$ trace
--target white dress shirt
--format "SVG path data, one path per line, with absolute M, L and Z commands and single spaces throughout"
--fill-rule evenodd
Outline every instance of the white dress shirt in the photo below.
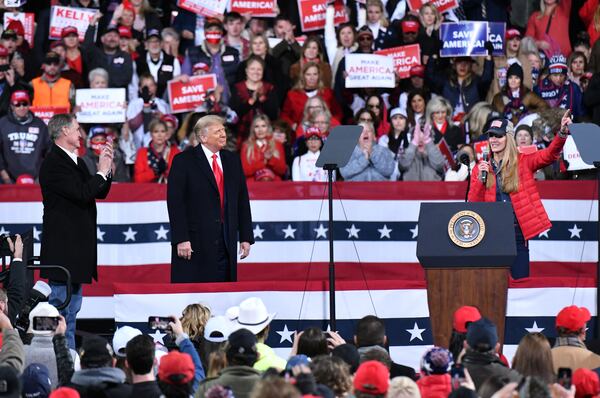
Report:
M 212 151 L 202 144 L 201 145 L 201 146 L 210 166 L 211 170 L 212 170 L 213 159 L 212 157 L 214 153 Z M 216 153 L 217 157 L 216 160 L 223 173 L 222 161 L 221 160 L 220 153 L 218 152 Z

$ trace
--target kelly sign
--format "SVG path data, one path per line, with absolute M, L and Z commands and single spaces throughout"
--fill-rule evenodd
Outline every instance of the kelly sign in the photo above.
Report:
M 494 48 L 493 52 L 493 56 L 503 56 L 505 51 L 504 50 L 506 31 L 506 24 L 503 22 L 488 22 L 488 40 L 492 43 Z
M 243 15 L 248 14 L 254 17 L 272 17 L 276 16 L 275 4 L 275 0 L 231 0 L 231 10 L 239 13 Z
M 228 2 L 228 0 L 178 0 L 178 6 L 182 8 L 195 13 L 201 15 L 208 17 L 215 17 L 223 15 Z
M 78 89 L 76 92 L 76 104 L 80 109 L 76 116 L 79 123 L 121 123 L 126 121 L 126 94 L 124 88 L 110 88 L 108 89 Z
M 391 88 L 395 87 L 395 71 L 393 58 L 386 56 L 374 54 L 349 54 L 345 57 L 346 61 L 345 68 L 347 75 L 345 80 L 346 88 Z
M 52 39 L 61 39 L 61 33 L 63 28 L 69 26 L 73 26 L 77 28 L 80 41 L 83 41 L 87 29 L 93 17 L 97 10 L 84 8 L 78 8 L 58 6 L 52 6 L 51 10 L 49 38 Z
M 214 89 L 217 84 L 215 74 L 206 74 L 208 75 L 195 76 L 190 78 L 188 83 L 184 83 L 180 81 L 168 81 L 168 94 L 172 112 L 177 113 L 192 111 L 205 102 L 205 96 L 208 91 Z
M 52 117 L 56 114 L 60 114 L 69 113 L 69 109 L 66 107 L 61 107 L 43 106 L 35 107 L 31 106 L 30 111 L 37 117 L 43 120 L 47 124 Z
M 411 10 L 415 11 L 420 9 L 424 4 L 431 3 L 437 8 L 439 12 L 444 12 L 458 7 L 458 0 L 432 0 L 434 1 L 428 0 L 407 0 L 408 5 Z
M 395 68 L 400 78 L 402 79 L 410 77 L 409 73 L 412 66 L 419 65 L 421 64 L 420 48 L 420 44 L 411 44 L 413 45 L 402 46 L 376 51 L 375 54 L 384 55 L 393 58 Z
M 30 48 L 33 48 L 35 26 L 34 13 L 19 13 L 21 12 L 13 13 L 8 13 L 8 12 L 4 14 L 4 18 L 3 25 L 5 30 L 11 21 L 16 20 L 21 22 L 24 28 L 24 36 L 25 40 L 29 43 Z
M 458 23 L 442 23 L 440 30 L 440 38 L 442 45 L 440 52 L 441 57 L 478 56 L 484 56 L 488 54 L 485 48 L 485 44 L 488 39 L 488 22 L 460 22 Z
M 324 29 L 326 16 L 327 0 L 298 0 L 298 6 L 301 23 L 301 30 L 305 32 Z M 334 5 L 335 9 L 334 20 L 334 25 L 337 26 L 342 23 L 348 22 L 349 19 L 343 4 L 338 4 L 338 1 Z

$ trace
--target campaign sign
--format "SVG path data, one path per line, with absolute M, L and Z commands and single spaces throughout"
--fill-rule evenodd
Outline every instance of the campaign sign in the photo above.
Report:
M 239 13 L 243 15 L 248 14 L 254 17 L 272 17 L 276 16 L 276 7 L 275 0 L 231 0 L 231 10 Z
M 489 147 L 488 140 L 483 140 L 485 141 L 479 141 L 474 143 L 474 145 L 476 160 L 478 162 L 482 160 L 483 160 L 483 152 L 487 150 L 488 154 L 490 153 L 490 149 Z
M 488 23 L 479 21 L 475 22 L 465 22 L 455 23 L 442 23 L 440 30 L 440 38 L 442 45 L 440 52 L 441 57 L 478 56 L 484 56 L 488 54 L 485 48 L 485 44 L 488 38 Z
M 85 33 L 91 21 L 97 10 L 85 8 L 78 8 L 59 6 L 53 6 L 51 7 L 49 38 L 52 39 L 61 39 L 61 35 L 62 29 L 68 26 L 73 26 L 77 28 L 80 42 L 84 40 Z
M 325 25 L 327 4 L 327 0 L 298 0 L 298 6 L 301 23 L 301 30 L 305 32 L 324 29 Z M 334 5 L 335 10 L 334 17 L 334 25 L 337 26 L 348 21 L 349 19 L 343 4 L 338 4 L 337 1 Z
M 421 64 L 420 48 L 420 44 L 413 44 L 411 45 L 402 46 L 376 51 L 375 54 L 377 54 L 392 57 L 394 61 L 394 65 L 399 76 L 402 79 L 410 77 L 410 70 L 412 66 L 419 65 Z
M 374 54 L 349 54 L 345 57 L 346 61 L 345 68 L 347 75 L 345 82 L 346 88 L 391 88 L 395 87 L 395 71 L 393 58 L 386 56 Z
M 218 16 L 223 15 L 228 2 L 228 0 L 178 0 L 178 6 L 184 9 L 195 13 L 201 15 L 208 17 L 214 17 Z
M 208 91 L 213 89 L 217 86 L 216 74 L 208 74 L 204 75 L 190 77 L 188 83 L 184 83 L 180 81 L 168 81 L 168 96 L 171 106 L 172 113 L 178 113 L 192 111 L 205 102 L 205 96 Z
M 438 147 L 440 151 L 444 157 L 444 171 L 446 171 L 455 167 L 456 166 L 456 162 L 451 150 L 446 141 L 443 137 L 438 144 Z
M 493 52 L 493 56 L 503 56 L 505 52 L 505 48 L 506 24 L 502 22 L 488 22 L 488 40 L 492 43 L 494 48 Z
M 80 109 L 76 116 L 79 123 L 121 123 L 126 121 L 126 93 L 124 88 L 110 88 L 108 89 L 80 89 L 76 90 L 76 104 Z
M 567 170 L 570 171 L 592 169 L 595 167 L 586 163 L 583 160 L 572 136 L 568 136 L 568 137 L 563 148 L 563 155 L 564 159 L 568 162 L 568 166 Z
M 440 13 L 444 12 L 458 7 L 458 0 L 432 0 L 434 1 L 428 0 L 407 0 L 408 5 L 411 10 L 416 11 L 420 9 L 424 4 L 431 3 L 437 8 Z
M 19 13 L 21 12 L 12 13 L 7 12 L 4 14 L 4 18 L 3 25 L 5 30 L 9 23 L 14 20 L 17 20 L 21 22 L 24 28 L 24 36 L 25 40 L 29 43 L 30 48 L 33 48 L 35 27 L 35 22 L 34 13 Z
M 60 114 L 69 113 L 69 109 L 66 107 L 39 106 L 37 107 L 31 106 L 30 111 L 37 117 L 43 120 L 46 125 L 49 121 L 55 114 Z

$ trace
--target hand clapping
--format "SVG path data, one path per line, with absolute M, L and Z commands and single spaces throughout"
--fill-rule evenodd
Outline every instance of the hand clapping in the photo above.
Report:
M 99 158 L 99 162 L 98 171 L 105 176 L 110 172 L 112 167 L 114 154 L 113 149 L 112 141 L 109 141 L 103 148 Z

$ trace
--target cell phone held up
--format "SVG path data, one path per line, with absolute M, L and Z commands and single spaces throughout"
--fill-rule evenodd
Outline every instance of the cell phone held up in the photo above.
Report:
M 568 390 L 571 388 L 572 380 L 572 370 L 569 368 L 560 368 L 558 369 L 557 378 L 557 383 L 563 387 Z
M 152 330 L 166 331 L 170 331 L 171 329 L 169 325 L 170 322 L 173 322 L 173 319 L 170 317 L 150 316 L 148 319 L 148 327 Z
M 58 317 L 46 316 L 33 316 L 33 322 L 32 329 L 35 331 L 50 331 L 54 332 L 58 327 L 59 319 Z
M 455 364 L 450 368 L 451 384 L 452 390 L 456 390 L 461 387 L 462 383 L 464 383 L 466 379 L 465 375 L 464 368 L 463 366 L 459 364 Z

